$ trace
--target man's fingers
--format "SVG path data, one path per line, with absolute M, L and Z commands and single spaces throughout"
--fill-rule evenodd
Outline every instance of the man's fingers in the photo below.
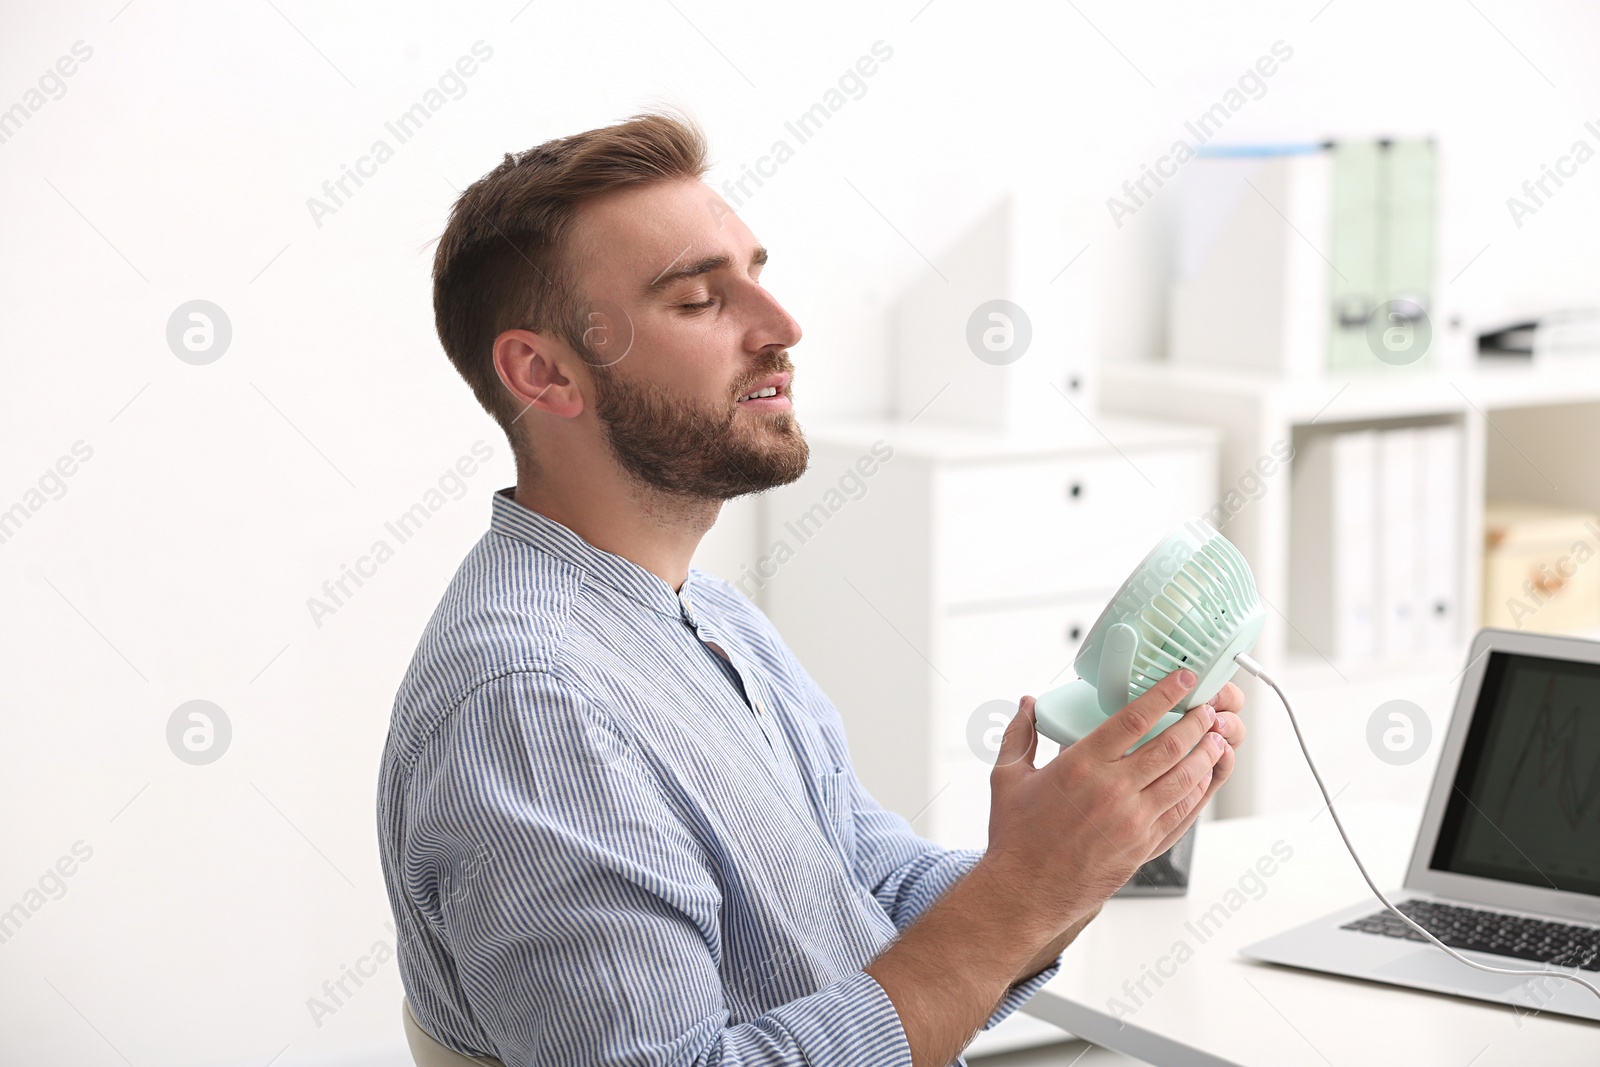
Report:
M 1242 711 L 1244 704 L 1244 696 L 1239 686 L 1230 681 L 1223 686 L 1209 701 L 1219 712 L 1225 712 L 1236 713 Z
M 1037 745 L 1037 734 L 1035 726 L 1035 697 L 1025 695 L 1020 702 L 1018 712 L 1008 724 L 1003 734 L 995 765 L 996 769 L 1020 763 L 1030 768 L 1034 766 L 1034 758 Z
M 1136 699 L 1108 718 L 1079 742 L 1105 760 L 1119 759 L 1170 710 L 1192 689 L 1197 680 L 1194 672 L 1185 668 L 1169 674 Z
M 1229 749 L 1225 740 L 1213 731 L 1207 731 L 1197 745 L 1172 768 L 1149 785 L 1145 789 L 1154 810 L 1165 810 L 1178 803 L 1201 781 L 1211 776 L 1217 763 Z
M 1217 709 L 1216 720 L 1212 729 L 1222 735 L 1236 749 L 1243 742 L 1246 731 L 1243 719 L 1235 713 Z
M 1165 843 L 1176 834 L 1186 830 L 1188 825 L 1195 819 L 1213 784 L 1213 776 L 1207 773 L 1187 794 L 1158 818 L 1155 828 L 1160 840 Z
M 1235 767 L 1236 753 L 1231 743 L 1223 751 L 1213 769 L 1214 780 L 1213 788 L 1219 787 L 1227 781 Z
M 1214 726 L 1217 716 L 1209 704 L 1203 704 L 1187 710 L 1178 722 L 1166 728 L 1156 737 L 1125 758 L 1138 771 L 1138 787 L 1143 788 L 1173 768 L 1201 739 Z

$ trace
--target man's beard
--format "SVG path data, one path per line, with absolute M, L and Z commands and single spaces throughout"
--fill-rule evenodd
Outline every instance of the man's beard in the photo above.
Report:
M 616 459 L 628 473 L 653 488 L 669 494 L 708 499 L 725 500 L 787 484 L 805 473 L 810 449 L 791 411 L 759 415 L 735 429 L 738 412 L 731 396 L 726 402 L 700 405 L 651 384 L 633 382 L 615 375 L 609 368 L 595 368 L 596 412 Z M 766 376 L 791 369 L 785 355 L 768 361 L 742 387 L 746 392 Z

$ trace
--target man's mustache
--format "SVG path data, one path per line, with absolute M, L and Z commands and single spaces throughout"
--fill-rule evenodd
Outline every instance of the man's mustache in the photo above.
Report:
M 790 374 L 792 383 L 794 368 L 786 350 L 765 359 L 748 377 L 740 383 L 733 394 L 735 398 L 742 396 L 759 382 L 775 374 L 782 373 Z

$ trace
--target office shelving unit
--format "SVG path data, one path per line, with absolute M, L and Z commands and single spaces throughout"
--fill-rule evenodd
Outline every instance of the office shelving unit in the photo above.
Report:
M 1383 367 L 1362 374 L 1293 377 L 1212 367 L 1198 368 L 1155 362 L 1100 367 L 1101 410 L 1210 425 L 1220 432 L 1219 495 L 1277 442 L 1357 426 L 1399 426 L 1453 421 L 1462 430 L 1459 602 L 1456 639 L 1451 649 L 1432 655 L 1350 662 L 1302 650 L 1290 638 L 1290 566 L 1296 550 L 1289 515 L 1294 466 L 1231 516 L 1223 531 L 1249 559 L 1271 616 L 1255 655 L 1286 684 L 1334 787 L 1348 786 L 1351 798 L 1420 800 L 1428 787 L 1435 753 L 1403 768 L 1382 764 L 1365 749 L 1366 718 L 1385 700 L 1410 699 L 1430 717 L 1435 740 L 1441 738 L 1467 648 L 1481 616 L 1484 500 L 1510 498 L 1564 507 L 1600 509 L 1600 366 L 1575 360 L 1556 365 L 1472 365 L 1439 373 Z M 1247 688 L 1252 733 L 1224 811 L 1241 814 L 1320 804 L 1290 729 L 1270 690 L 1241 676 Z

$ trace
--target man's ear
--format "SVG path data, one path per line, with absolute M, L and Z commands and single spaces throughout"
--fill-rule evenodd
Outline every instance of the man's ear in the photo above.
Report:
M 533 408 L 563 418 L 572 418 L 582 413 L 586 404 L 579 380 L 586 372 L 578 368 L 582 361 L 568 347 L 548 335 L 522 329 L 513 329 L 502 332 L 494 341 L 493 356 L 495 368 L 502 382 L 519 400 L 522 409 Z

